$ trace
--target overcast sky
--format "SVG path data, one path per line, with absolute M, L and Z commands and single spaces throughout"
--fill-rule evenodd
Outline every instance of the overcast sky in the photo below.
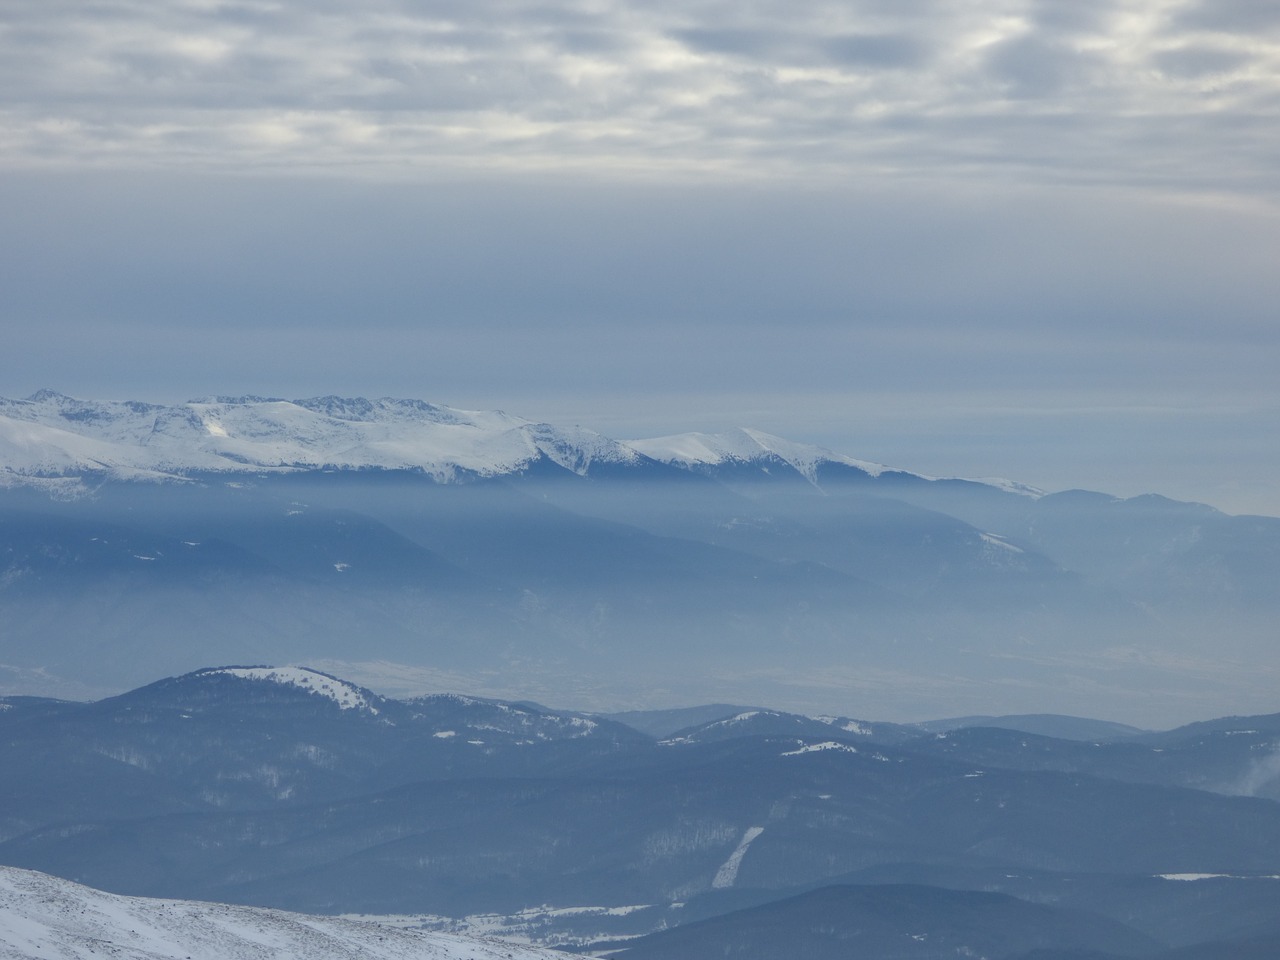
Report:
M 212 394 L 407 396 L 593 427 L 618 438 L 746 425 L 927 473 L 1009 477 L 1056 490 L 1081 485 L 1125 495 L 1150 491 L 1280 516 L 1280 10 L 1275 0 L 976 0 L 967 4 L 927 0 L 644 0 L 342 0 L 0 0 L 0 395 L 18 397 L 47 386 L 78 396 L 174 401 Z

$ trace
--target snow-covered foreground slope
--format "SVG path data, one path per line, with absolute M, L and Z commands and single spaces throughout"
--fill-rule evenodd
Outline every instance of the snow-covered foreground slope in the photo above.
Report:
M 0 959 L 11 960 L 34 958 L 82 958 L 96 954 L 127 960 L 266 960 L 355 960 L 391 960 L 408 957 L 417 960 L 550 960 L 565 954 L 496 941 L 401 929 L 372 923 L 213 903 L 128 897 L 109 894 L 41 873 L 0 866 Z

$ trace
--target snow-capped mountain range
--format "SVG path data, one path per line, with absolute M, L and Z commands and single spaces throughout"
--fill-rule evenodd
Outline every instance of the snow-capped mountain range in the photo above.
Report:
M 44 389 L 23 400 L 0 399 L 0 475 L 10 482 L 102 472 L 117 479 L 165 479 L 206 472 L 246 472 L 351 469 L 414 470 L 442 482 L 519 473 L 544 460 L 584 477 L 600 465 L 635 467 L 656 462 L 693 470 L 730 464 L 781 463 L 815 484 L 822 464 L 851 468 L 874 479 L 890 468 L 745 428 L 719 434 L 689 433 L 623 443 L 579 427 L 563 428 L 495 411 L 469 411 L 412 400 L 325 397 L 297 400 L 255 397 L 216 397 L 169 406 L 129 401 L 85 401 Z M 984 481 L 1033 496 L 1040 493 L 1031 487 L 998 481 Z
M 637 460 L 638 452 L 585 430 L 562 430 L 498 412 L 463 411 L 415 400 L 319 398 L 295 401 L 255 397 L 213 398 L 171 406 L 132 402 L 82 401 L 43 389 L 25 400 L 0 400 L 0 461 L 10 474 L 44 476 L 103 471 L 117 477 L 170 477 L 199 472 L 251 472 L 309 469 L 412 469 L 446 482 L 467 474 L 489 476 L 517 472 L 543 457 L 581 474 L 595 461 L 625 462 Z

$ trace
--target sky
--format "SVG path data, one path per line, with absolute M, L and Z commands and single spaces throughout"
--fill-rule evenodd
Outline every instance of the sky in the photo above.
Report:
M 0 0 L 0 396 L 20 397 L 46 386 L 75 396 L 172 402 L 216 394 L 404 396 L 593 428 L 619 439 L 746 425 L 931 475 L 1004 476 L 1053 490 L 1084 486 L 1126 496 L 1151 491 L 1240 511 L 1280 515 L 1280 8 L 1273 0 L 841 0 L 530 0 L 49 0 Z

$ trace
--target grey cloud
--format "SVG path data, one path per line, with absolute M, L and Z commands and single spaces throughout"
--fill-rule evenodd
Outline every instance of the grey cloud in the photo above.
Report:
M 613 28 L 597 28 L 586 27 L 562 30 L 556 39 L 560 47 L 568 52 L 619 56 L 633 49 L 633 40 L 624 30 Z
M 765 29 L 694 28 L 676 31 L 673 35 L 691 48 L 705 52 L 730 54 L 753 60 L 762 68 L 777 63 L 789 65 L 817 65 L 828 62 L 857 67 L 890 68 L 918 67 L 923 63 L 927 47 L 921 40 L 904 34 L 845 33 L 826 35 L 822 32 L 796 33 L 774 27 Z
M 1249 33 L 1280 28 L 1280 7 L 1271 0 L 1199 0 L 1190 4 L 1174 19 L 1177 26 L 1213 30 L 1228 33 Z
M 1038 31 L 1048 31 L 1055 35 L 1104 33 L 1107 29 L 1108 21 L 1122 11 L 1122 7 L 1112 0 L 1073 0 L 1067 4 L 1060 0 L 1031 0 L 1027 5 L 1027 15 Z
M 987 59 L 987 68 L 991 76 L 1007 85 L 1013 97 L 1052 97 L 1062 93 L 1068 87 L 1085 80 L 1097 63 L 1095 58 L 1058 43 L 1047 42 L 1039 37 L 1033 35 L 1012 39 L 996 45 Z
M 1158 186 L 1231 191 L 1244 180 L 1277 188 L 1275 128 L 1253 122 L 1280 92 L 1270 67 L 1280 53 L 1250 52 L 1260 67 L 1225 90 L 1205 90 L 1197 78 L 1216 61 L 1204 50 L 1221 47 L 1223 64 L 1235 49 L 1229 37 L 1209 42 L 1151 14 L 1149 34 L 1113 36 L 1122 25 L 1115 3 L 1089 0 L 999 6 L 880 2 L 731 3 L 720 0 L 597 3 L 439 0 L 212 5 L 70 0 L 66 5 L 13 5 L 3 13 L 12 30 L 0 36 L 0 163 L 100 162 L 124 165 L 287 166 L 377 176 L 496 164 L 527 169 L 564 166 L 687 175 L 819 177 L 837 182 L 850 176 L 1007 177 L 1138 185 L 1151 175 L 1154 159 L 1139 148 L 1147 138 L 1161 143 Z M 1240 120 L 1219 148 L 1235 157 L 1229 174 L 1205 163 L 1204 137 L 1226 115 Z
M 845 34 L 827 38 L 821 42 L 822 49 L 835 61 L 846 64 L 890 68 L 918 68 L 926 61 L 927 47 L 916 38 L 899 34 Z
M 1180 49 L 1160 52 L 1155 55 L 1154 62 L 1162 72 L 1180 78 L 1197 78 L 1213 74 L 1220 74 L 1235 71 L 1254 60 L 1249 54 L 1236 51 L 1204 46 L 1189 46 Z
M 863 14 L 872 16 L 876 15 L 895 18 L 935 19 L 946 11 L 950 4 L 947 0 L 854 0 L 850 8 Z
M 673 35 L 692 48 L 708 52 L 737 54 L 755 57 L 770 57 L 789 49 L 791 45 L 785 37 L 772 30 L 762 29 L 733 29 L 713 28 L 694 28 L 675 31 Z
M 1089 202 L 1074 194 L 1059 201 L 985 193 L 961 202 L 939 191 L 812 191 L 795 187 L 776 190 L 594 186 L 557 178 L 519 186 L 490 181 L 412 187 L 205 180 L 197 196 L 183 196 L 184 180 L 151 176 L 80 181 L 25 177 L 0 194 L 12 218 L 4 232 L 0 272 L 9 311 L 87 317 L 169 317 L 176 327 L 216 320 L 225 327 L 255 326 L 263 316 L 318 329 L 339 326 L 352 317 L 376 318 L 379 328 L 411 326 L 430 316 L 439 324 L 492 329 L 556 321 L 568 327 L 696 321 L 721 333 L 798 317 L 808 326 L 867 318 L 916 331 L 937 329 L 942 316 L 967 325 L 965 334 L 980 342 L 984 331 L 1070 329 L 1072 335 L 1133 337 L 1198 335 L 1212 316 L 1214 338 L 1274 336 L 1271 304 L 1280 298 L 1280 279 L 1265 268 L 1280 228 L 1266 217 L 1214 216 L 1113 198 Z M 77 284 L 62 282 L 67 264 L 75 264 Z

